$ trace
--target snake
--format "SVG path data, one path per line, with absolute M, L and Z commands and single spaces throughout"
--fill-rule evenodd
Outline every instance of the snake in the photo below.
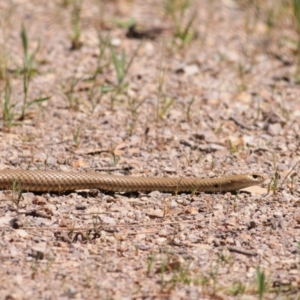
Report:
M 97 189 L 105 191 L 118 192 L 148 192 L 155 191 L 177 193 L 185 192 L 192 193 L 209 192 L 207 193 L 222 192 L 231 192 L 262 183 L 266 178 L 265 174 L 257 173 L 252 173 L 226 176 L 213 178 L 183 177 L 176 178 L 170 177 L 140 177 L 105 174 L 94 172 L 71 172 L 36 170 L 10 169 L 0 170 L 0 189 L 5 190 L 14 190 L 38 192 L 56 192 L 71 191 L 89 189 Z

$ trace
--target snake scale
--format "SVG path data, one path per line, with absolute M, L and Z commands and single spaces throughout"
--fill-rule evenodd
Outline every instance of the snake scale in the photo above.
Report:
M 150 192 L 155 190 L 163 192 L 218 192 L 235 191 L 244 188 L 262 183 L 266 179 L 266 175 L 260 173 L 223 176 L 219 178 L 196 178 L 188 177 L 184 178 L 154 177 L 139 177 L 104 174 L 93 172 L 84 173 L 74 172 L 47 171 L 37 170 L 26 170 L 18 169 L 8 170 L 0 170 L 0 189 L 18 189 L 23 191 L 50 192 L 56 192 L 77 190 L 86 189 L 98 189 L 106 191 L 123 192 Z

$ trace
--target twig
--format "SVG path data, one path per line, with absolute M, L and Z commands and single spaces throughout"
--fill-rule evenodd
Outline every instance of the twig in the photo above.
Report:
M 49 143 L 44 146 L 49 146 L 60 145 L 66 143 L 72 142 L 72 140 L 70 139 L 66 139 L 68 140 L 64 140 L 59 142 Z
M 233 252 L 248 256 L 257 256 L 257 253 L 253 252 L 246 251 L 241 249 L 239 249 L 232 247 L 227 247 L 227 249 L 231 252 Z
M 282 182 L 280 186 L 281 189 L 282 187 L 284 182 L 291 173 L 296 167 L 299 163 L 300 161 L 298 161 L 288 173 L 282 181 Z
M 232 117 L 232 116 L 228 119 L 234 121 L 237 125 L 245 129 L 249 130 L 253 130 L 253 128 L 248 126 L 245 124 L 241 122 L 234 117 Z
M 118 167 L 102 168 L 98 168 L 94 170 L 96 171 L 100 171 L 98 172 L 102 171 L 106 172 L 119 171 L 129 171 L 133 169 L 133 167 L 131 166 L 126 166 L 124 167 Z

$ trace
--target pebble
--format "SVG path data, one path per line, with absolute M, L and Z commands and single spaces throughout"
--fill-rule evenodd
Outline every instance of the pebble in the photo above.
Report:
M 102 222 L 108 224 L 112 224 L 110 225 L 116 224 L 116 220 L 113 218 L 102 215 L 99 216 L 99 217 Z
M 273 213 L 273 216 L 279 218 L 283 217 L 283 215 L 281 211 L 277 211 Z
M 192 233 L 193 234 L 189 234 L 188 237 L 188 238 L 192 243 L 196 243 L 199 239 L 198 236 Z
M 281 131 L 282 127 L 280 123 L 275 123 L 273 124 L 269 124 L 267 130 L 268 134 L 272 136 L 276 136 L 279 135 L 280 131 Z
M 113 38 L 112 40 L 111 38 L 111 45 L 116 47 L 121 45 L 121 39 L 117 38 Z
M 158 235 L 161 237 L 165 237 L 169 235 L 169 232 L 165 229 L 161 229 L 163 230 L 159 231 Z
M 86 205 L 82 204 L 77 204 L 75 207 L 76 210 L 84 210 L 88 207 Z

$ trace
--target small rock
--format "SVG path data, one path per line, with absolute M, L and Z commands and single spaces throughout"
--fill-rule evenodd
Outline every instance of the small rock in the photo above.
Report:
M 55 157 L 49 156 L 51 157 L 47 157 L 46 165 L 47 164 L 49 166 L 53 166 L 57 165 L 57 159 Z
M 148 210 L 147 213 L 148 216 L 156 218 L 163 218 L 164 214 L 164 212 L 162 210 L 158 209 L 150 209 L 152 210 Z
M 227 148 L 221 145 L 215 144 L 210 143 L 212 144 L 205 145 L 201 145 L 197 148 L 201 151 L 209 153 L 212 152 L 221 151 L 226 149 Z
M 71 286 L 70 286 L 66 292 L 65 295 L 66 296 L 69 298 L 75 298 L 75 296 L 77 293 L 77 291 L 75 287 Z
M 176 173 L 176 169 L 175 168 L 167 167 L 164 169 L 164 172 L 169 173 Z
M 163 229 L 157 234 L 161 237 L 165 237 L 169 235 L 169 232 L 165 229 Z
M 296 151 L 298 147 L 297 145 L 293 143 L 289 143 L 288 145 L 288 149 L 291 151 Z
M 188 65 L 180 64 L 180 65 L 176 67 L 175 72 L 175 73 L 179 74 L 184 73 L 188 75 L 194 75 L 198 73 L 199 71 L 199 69 L 197 65 L 195 64 Z
M 177 207 L 178 205 L 176 201 L 174 200 L 172 200 L 170 204 L 170 208 L 173 209 Z
M 23 297 L 20 296 L 22 295 L 15 293 L 11 294 L 6 295 L 5 300 L 21 300 Z
M 193 141 L 185 139 L 181 139 L 180 142 L 180 144 L 193 148 L 195 147 L 195 143 Z
M 263 120 L 268 122 L 270 124 L 285 124 L 286 122 L 283 118 L 274 112 L 273 111 L 271 112 L 262 112 L 263 114 Z
M 277 145 L 276 146 L 276 150 L 278 150 L 286 152 L 288 150 L 287 145 L 286 143 L 281 143 Z
M 193 243 L 196 243 L 198 241 L 198 237 L 194 234 L 193 233 L 188 235 L 188 239 Z
M 138 235 L 137 233 L 136 238 L 138 241 L 145 240 L 146 236 L 146 234 L 142 233 L 139 234 Z
M 276 136 L 279 135 L 280 131 L 281 131 L 282 127 L 280 123 L 276 123 L 274 124 L 269 124 L 267 130 L 268 134 L 272 136 Z
M 28 236 L 28 234 L 25 230 L 21 229 L 17 229 L 16 232 L 20 237 L 24 237 L 23 238 Z
M 212 235 L 210 236 L 208 236 L 207 241 L 208 245 L 209 244 L 213 243 L 215 239 L 218 240 Z
M 199 71 L 199 69 L 197 65 L 193 64 L 194 65 L 188 65 L 184 67 L 184 72 L 188 75 L 194 75 L 198 73 Z
M 277 167 L 278 171 L 284 171 L 288 170 L 288 166 L 285 164 L 279 163 L 281 164 L 277 164 Z
M 180 123 L 180 129 L 183 131 L 190 131 L 191 129 L 189 124 L 184 122 Z
M 104 195 L 102 199 L 103 201 L 107 201 L 107 203 L 115 202 L 115 198 L 111 196 L 108 195 Z
M 77 204 L 75 207 L 76 210 L 84 210 L 88 207 L 86 205 L 82 204 Z
M 45 198 L 41 196 L 34 196 L 33 200 L 32 198 L 32 203 L 38 205 L 43 206 L 47 204 L 47 202 Z
M 162 194 L 158 191 L 154 191 L 148 194 L 150 195 L 148 196 L 156 198 L 160 196 Z M 145 199 L 148 200 L 148 199 L 149 198 Z
M 256 228 L 256 222 L 252 220 L 248 223 L 248 230 L 253 229 L 251 228 Z
M 162 237 L 158 238 L 155 240 L 157 244 L 161 245 L 166 244 L 167 239 L 165 237 Z
M 113 38 L 111 41 L 111 45 L 116 47 L 121 45 L 121 40 L 118 38 Z
M 20 219 L 16 218 L 12 218 L 14 219 L 11 219 L 9 223 L 14 229 L 19 229 L 17 228 L 23 227 L 23 223 Z
M 277 211 L 273 213 L 273 216 L 279 218 L 283 217 L 283 215 L 281 211 Z
M 227 237 L 226 240 L 226 244 L 233 245 L 235 244 L 234 239 L 231 237 Z
M 145 251 L 149 250 L 151 247 L 151 246 L 143 244 L 141 244 L 140 246 L 139 244 L 139 249 Z
M 212 240 L 212 244 L 216 247 L 219 247 L 221 244 L 219 239 L 215 238 Z
M 34 259 L 40 260 L 44 259 L 45 249 L 46 249 L 46 245 L 45 243 L 41 243 L 37 246 L 35 246 L 31 248 L 31 253 L 29 254 L 30 256 L 36 258 Z
M 116 222 L 114 218 L 109 217 L 102 215 L 99 216 L 99 217 L 102 222 L 108 224 L 112 225 L 116 224 Z

